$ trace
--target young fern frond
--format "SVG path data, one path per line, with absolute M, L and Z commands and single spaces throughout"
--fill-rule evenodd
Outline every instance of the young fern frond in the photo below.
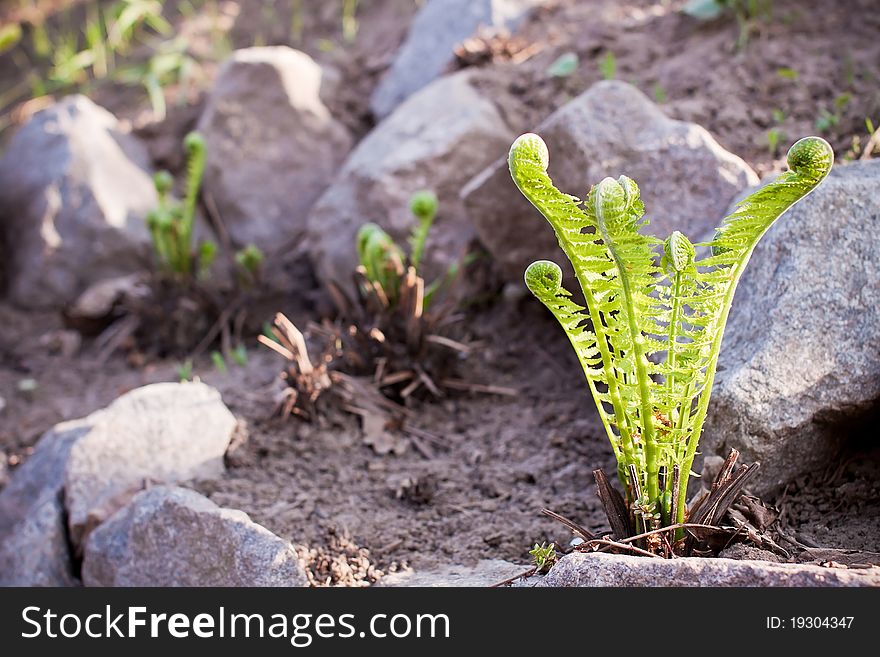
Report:
M 417 224 L 413 230 L 409 240 L 410 248 L 410 262 L 417 270 L 421 263 L 427 237 L 437 212 L 438 206 L 438 199 L 434 192 L 426 190 L 415 193 L 410 202 L 410 208 L 411 212 L 417 220 Z
M 187 155 L 187 171 L 185 196 L 182 208 L 182 232 L 181 239 L 183 243 L 190 245 L 192 235 L 197 201 L 204 174 L 206 161 L 206 146 L 204 138 L 197 132 L 191 132 L 185 138 L 184 145 Z
M 356 245 L 359 262 L 363 268 L 367 280 L 381 287 L 389 302 L 393 304 L 400 286 L 400 281 L 404 273 L 405 254 L 385 231 L 374 223 L 366 223 L 359 229 L 356 239 Z
M 697 246 L 710 248 L 710 256 L 697 260 L 695 246 L 677 230 L 664 241 L 639 232 L 647 223 L 636 183 L 625 177 L 604 179 L 590 191 L 585 203 L 556 189 L 547 172 L 550 154 L 539 136 L 527 133 L 515 141 L 508 156 L 511 176 L 523 194 L 548 220 L 573 267 L 585 299 L 585 308 L 575 303 L 562 285 L 562 271 L 554 262 L 538 261 L 525 270 L 527 288 L 555 315 L 575 349 L 618 462 L 618 471 L 632 507 L 638 510 L 644 526 L 684 521 L 687 483 L 705 418 L 725 325 L 737 283 L 758 241 L 775 220 L 823 181 L 833 162 L 833 151 L 823 139 L 812 137 L 797 142 L 788 153 L 789 171 L 741 202 L 733 214 L 725 219 L 711 242 Z M 678 491 L 671 490 L 673 478 L 660 474 L 680 471 Z M 638 481 L 628 478 L 633 465 Z
M 616 328 L 602 319 L 607 315 L 610 319 L 619 307 L 618 297 L 609 283 L 615 265 L 606 247 L 598 238 L 598 226 L 595 216 L 586 212 L 579 204 L 579 199 L 556 189 L 548 175 L 549 153 L 545 143 L 537 135 L 527 134 L 517 139 L 510 150 L 509 167 L 513 180 L 524 195 L 545 217 L 554 229 L 560 246 L 571 262 L 585 298 L 587 312 L 592 320 L 596 346 L 601 357 L 600 368 L 591 363 L 582 361 L 585 372 L 589 369 L 595 373 L 595 383 L 600 383 L 607 388 L 607 399 L 596 398 L 597 405 L 609 404 L 610 408 L 603 418 L 609 423 L 606 427 L 610 437 L 615 435 L 609 427 L 616 429 L 618 438 L 611 438 L 615 453 L 625 453 L 628 462 L 641 462 L 643 456 L 636 443 L 639 437 L 633 436 L 621 387 L 628 386 L 624 374 L 616 366 L 616 361 L 612 358 L 610 333 Z

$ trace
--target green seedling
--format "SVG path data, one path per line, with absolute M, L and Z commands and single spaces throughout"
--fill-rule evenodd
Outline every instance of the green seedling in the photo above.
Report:
M 349 43 L 354 42 L 357 36 L 359 26 L 357 18 L 357 12 L 359 0 L 343 0 L 342 11 L 342 31 L 344 40 Z
M 222 373 L 226 373 L 228 370 L 227 366 L 226 361 L 222 353 L 218 351 L 212 351 L 210 355 L 211 360 L 214 367 L 218 372 Z
M 593 187 L 584 202 L 556 189 L 547 173 L 549 158 L 548 148 L 539 136 L 526 133 L 510 147 L 509 165 L 512 178 L 522 193 L 549 221 L 584 293 L 585 306 L 578 305 L 562 284 L 562 269 L 555 263 L 543 260 L 531 264 L 524 273 L 527 287 L 557 318 L 575 350 L 615 456 L 628 503 L 642 529 L 683 522 L 686 517 L 687 484 L 705 421 L 725 326 L 737 284 L 759 239 L 785 211 L 813 190 L 831 170 L 834 151 L 818 136 L 797 141 L 788 152 L 789 170 L 739 203 L 733 213 L 723 220 L 712 240 L 695 245 L 677 230 L 664 240 L 644 234 L 644 208 L 636 182 L 626 177 L 606 178 Z
M 538 573 L 549 569 L 555 563 L 557 558 L 555 544 L 551 542 L 548 546 L 546 543 L 538 544 L 536 542 L 533 548 L 529 552 L 533 559 L 533 563 L 535 567 L 535 572 Z
M 779 145 L 784 142 L 787 138 L 786 134 L 782 130 L 780 126 L 786 119 L 785 113 L 779 109 L 773 109 L 772 114 L 773 121 L 776 125 L 770 128 L 766 134 L 769 153 L 775 157 L 778 152 Z
M 184 382 L 192 380 L 193 374 L 193 360 L 188 359 L 177 365 L 175 372 L 177 378 L 180 382 Z
M 777 127 L 773 127 L 767 131 L 766 135 L 768 144 L 768 149 L 771 155 L 775 156 L 777 154 L 779 146 L 786 138 L 785 133 Z
M 0 55 L 12 49 L 21 41 L 22 35 L 22 30 L 20 24 L 16 23 L 11 23 L 0 27 Z
M 187 170 L 183 202 L 174 202 L 170 196 L 174 181 L 168 172 L 162 171 L 155 175 L 154 182 L 159 202 L 158 208 L 148 213 L 147 220 L 156 256 L 161 268 L 167 272 L 180 277 L 205 276 L 216 257 L 217 246 L 211 242 L 202 242 L 194 252 L 192 241 L 196 206 L 204 172 L 206 156 L 205 139 L 198 133 L 192 132 L 185 139 L 184 144 L 187 155 Z
M 253 282 L 258 279 L 265 257 L 263 251 L 253 244 L 248 244 L 247 246 L 237 251 L 234 257 L 236 263 L 247 282 Z
M 599 63 L 599 70 L 604 80 L 611 80 L 616 77 L 617 69 L 616 57 L 610 50 Z
M 660 82 L 656 82 L 653 88 L 653 93 L 655 101 L 659 104 L 662 104 L 666 102 L 668 98 L 667 92 Z
M 821 132 L 828 132 L 835 128 L 840 124 L 844 110 L 850 102 L 852 98 L 852 94 L 845 92 L 835 97 L 831 111 L 825 108 L 822 109 L 815 122 L 815 129 Z
M 239 366 L 243 367 L 247 365 L 248 361 L 247 348 L 243 345 L 239 345 L 230 353 L 230 357 L 235 364 Z
M 579 66 L 579 58 L 577 54 L 573 52 L 566 52 L 558 57 L 547 69 L 547 76 L 562 78 L 569 77 L 575 73 Z

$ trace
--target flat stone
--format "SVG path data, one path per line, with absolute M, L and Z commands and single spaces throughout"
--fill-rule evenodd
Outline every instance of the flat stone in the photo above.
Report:
M 554 565 L 544 579 L 537 583 L 538 587 L 804 587 L 880 586 L 880 568 L 850 570 L 797 564 L 782 564 L 765 561 L 737 560 L 721 558 L 691 558 L 665 559 L 598 553 L 576 553 L 565 556 Z

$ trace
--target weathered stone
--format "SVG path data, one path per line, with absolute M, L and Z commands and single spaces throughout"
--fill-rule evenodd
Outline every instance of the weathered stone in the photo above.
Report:
M 880 310 L 880 254 L 870 236 L 876 231 L 880 208 L 880 161 L 835 167 L 822 185 L 775 224 L 757 247 L 739 285 L 728 322 L 702 444 L 703 453 L 724 455 L 733 447 L 742 452 L 744 461 L 760 460 L 761 468 L 750 488 L 761 493 L 771 492 L 802 473 L 823 467 L 850 435 L 846 427 L 876 407 L 880 394 Z
M 29 308 L 61 306 L 73 300 L 89 283 L 135 271 L 148 262 L 150 243 L 144 217 L 157 203 L 145 148 L 135 137 L 123 132 L 114 116 L 83 96 L 70 96 L 38 113 L 15 134 L 0 164 L 0 226 L 5 236 L 9 295 L 16 304 Z
M 65 502 L 71 539 L 75 546 L 80 546 L 88 530 L 108 516 L 148 482 L 174 483 L 200 477 L 205 478 L 219 475 L 223 469 L 223 457 L 237 422 L 223 403 L 217 390 L 200 383 L 159 383 L 142 387 L 123 395 L 106 408 L 85 418 L 90 428 L 71 447 L 64 471 Z
M 550 153 L 549 171 L 557 187 L 564 192 L 585 198 L 591 186 L 607 176 L 627 175 L 638 183 L 650 223 L 648 231 L 664 238 L 675 229 L 695 239 L 713 227 L 739 191 L 757 181 L 756 175 L 741 159 L 724 150 L 703 127 L 670 119 L 638 89 L 621 81 L 601 81 L 551 115 L 535 130 L 547 143 Z M 521 280 L 525 268 L 536 259 L 552 259 L 562 264 L 566 261 L 550 228 L 535 208 L 519 192 L 510 177 L 506 156 L 475 177 L 461 193 L 480 238 L 509 280 Z
M 307 580 L 291 545 L 253 521 L 243 512 L 220 507 L 196 492 L 182 488 L 161 486 L 141 492 L 128 504 L 91 533 L 86 544 L 82 568 L 83 583 L 87 586 L 275 586 L 281 587 L 306 586 Z
M 89 426 L 83 419 L 57 425 L 40 439 L 32 455 L 15 472 L 10 482 L 0 493 L 0 586 L 70 586 L 76 583 L 69 554 L 62 498 L 63 473 L 72 444 L 89 430 Z
M 695 558 L 663 559 L 601 553 L 572 553 L 562 558 L 536 586 L 543 587 L 813 587 L 880 586 L 880 568 L 849 570 L 797 564 L 785 564 L 763 561 L 737 560 L 721 558 Z
M 409 199 L 414 192 L 424 188 L 432 189 L 439 197 L 439 212 L 430 233 L 425 254 L 428 271 L 437 274 L 462 255 L 474 235 L 458 196 L 461 186 L 494 159 L 506 151 L 513 137 L 494 105 L 471 86 L 471 72 L 465 71 L 436 81 L 410 98 L 364 139 L 352 153 L 334 183 L 319 200 L 309 217 L 308 230 L 309 251 L 321 279 L 347 284 L 356 265 L 355 235 L 360 226 L 367 221 L 376 222 L 402 244 L 416 223 L 409 210 Z
M 322 78 L 321 67 L 305 54 L 286 46 L 252 48 L 236 51 L 221 69 L 198 126 L 207 143 L 207 164 L 203 190 L 214 200 L 230 237 L 239 246 L 254 243 L 269 254 L 294 243 L 303 233 L 308 211 L 328 184 L 351 145 L 349 133 L 330 114 L 319 95 Z
M 545 0 L 429 0 L 416 16 L 404 41 L 390 68 L 377 86 L 371 98 L 371 108 L 375 116 L 383 118 L 390 114 L 401 102 L 440 76 L 453 60 L 455 46 L 483 28 L 515 29 L 534 7 L 544 4 Z
M 482 559 L 474 565 L 464 566 L 449 565 L 435 569 L 422 571 L 407 570 L 387 575 L 380 580 L 377 585 L 381 587 L 489 587 L 521 574 L 528 570 L 527 566 L 514 564 L 505 560 L 495 559 Z

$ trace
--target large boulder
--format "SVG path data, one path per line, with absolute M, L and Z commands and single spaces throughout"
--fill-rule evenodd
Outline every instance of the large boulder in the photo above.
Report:
M 880 272 L 880 254 L 870 236 L 875 233 L 880 212 L 880 161 L 835 167 L 822 185 L 777 222 L 757 247 L 739 285 L 728 322 L 702 444 L 702 453 L 724 455 L 733 447 L 741 451 L 744 459 L 761 461 L 761 470 L 751 488 L 764 494 L 778 488 L 800 474 L 826 466 L 862 415 L 876 408 L 880 395 Z
M 373 92 L 370 103 L 374 115 L 379 118 L 385 118 L 404 100 L 440 76 L 454 59 L 454 47 L 477 32 L 481 28 L 514 30 L 534 7 L 544 4 L 547 0 L 429 0 L 416 16 L 412 23 L 407 36 L 392 64 Z
M 559 190 L 584 198 L 592 185 L 609 176 L 627 175 L 639 185 L 653 233 L 664 238 L 676 229 L 695 239 L 713 227 L 739 191 L 757 182 L 757 176 L 741 159 L 724 150 L 705 129 L 697 125 L 670 119 L 638 89 L 621 81 L 601 81 L 552 114 L 534 130 L 547 142 L 550 153 L 549 172 Z M 512 183 L 505 155 L 463 188 L 462 197 L 480 238 L 509 280 L 520 280 L 525 268 L 536 259 L 564 260 L 552 230 Z
M 0 586 L 70 586 L 76 583 L 68 545 L 62 492 L 64 471 L 72 444 L 89 431 L 89 425 L 83 419 L 58 425 L 44 435 L 27 461 L 15 471 L 10 483 L 0 493 Z
M 851 570 L 796 564 L 784 564 L 760 561 L 692 557 L 673 559 L 651 558 L 601 553 L 586 553 L 574 552 L 562 558 L 536 586 L 541 587 L 761 587 L 811 587 L 880 586 L 880 568 L 861 570 Z
M 328 184 L 351 145 L 351 140 L 345 128 L 332 117 L 319 96 L 323 70 L 307 55 L 287 46 L 250 48 L 236 51 L 222 67 L 198 125 L 207 142 L 207 165 L 203 189 L 215 203 L 228 234 L 238 246 L 254 243 L 269 254 L 292 244 L 302 236 L 308 211 Z
M 461 186 L 494 159 L 506 152 L 513 136 L 495 106 L 472 87 L 472 72 L 464 71 L 436 81 L 410 98 L 365 138 L 352 153 L 333 184 L 320 199 L 308 218 L 308 246 L 319 276 L 326 281 L 348 282 L 356 265 L 355 236 L 360 226 L 369 220 L 378 223 L 397 240 L 404 240 L 416 223 L 410 212 L 409 199 L 413 193 L 423 188 L 433 189 L 439 198 L 439 213 L 430 234 L 425 256 L 427 267 L 437 273 L 461 255 L 475 234 L 458 197 Z
M 137 139 L 123 131 L 114 116 L 82 95 L 69 96 L 37 114 L 14 135 L 0 163 L 0 229 L 4 233 L 8 293 L 15 304 L 31 308 L 56 307 L 72 301 L 90 283 L 138 270 L 149 261 L 150 242 L 144 216 L 157 205 L 146 149 Z
M 205 586 L 291 587 L 308 585 L 306 577 L 291 545 L 250 519 L 243 511 L 221 508 L 197 492 L 181 488 L 160 486 L 141 492 L 91 534 L 86 544 L 82 567 L 83 583 L 87 586 Z
M 174 483 L 195 478 L 208 478 L 219 475 L 224 470 L 223 459 L 237 422 L 223 403 L 217 390 L 201 383 L 158 383 L 136 389 L 119 398 L 106 408 L 88 416 L 89 430 L 71 446 L 64 473 L 65 502 L 71 542 L 79 548 L 87 532 L 123 504 L 148 482 Z

